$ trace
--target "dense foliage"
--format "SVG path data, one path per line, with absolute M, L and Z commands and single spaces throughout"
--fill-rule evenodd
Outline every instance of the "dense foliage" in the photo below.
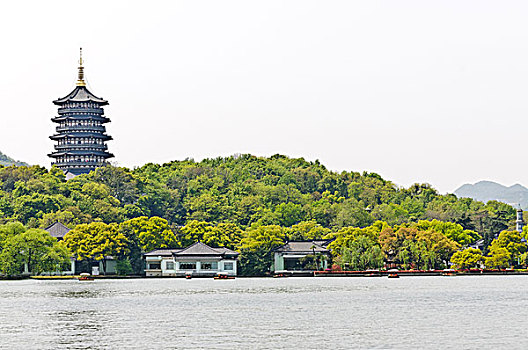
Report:
M 389 252 L 395 259 L 408 266 L 436 267 L 449 260 L 454 251 L 482 237 L 485 242 L 485 256 L 496 234 L 514 228 L 515 210 L 509 205 L 493 201 L 486 204 L 466 198 L 440 194 L 428 184 L 416 184 L 408 188 L 401 188 L 373 173 L 331 172 L 319 163 L 277 155 L 267 158 L 243 155 L 224 158 L 176 161 L 162 165 L 150 164 L 131 170 L 124 168 L 108 166 L 67 181 L 60 169 L 47 170 L 41 167 L 0 167 L 0 224 L 18 221 L 29 228 L 44 228 L 58 220 L 74 229 L 65 241 L 72 252 L 79 258 L 96 259 L 111 253 L 122 257 L 120 268 L 138 270 L 141 252 L 160 247 L 184 246 L 199 240 L 213 246 L 224 246 L 241 251 L 241 269 L 245 274 L 263 273 L 269 269 L 271 249 L 288 240 L 332 238 L 336 258 L 348 266 L 378 267 Z M 501 245 L 494 248 L 499 253 L 508 248 Z M 520 254 L 508 251 L 508 260 Z M 105 248 L 95 248 L 98 242 L 105 242 Z
M 433 219 L 460 224 L 466 229 L 478 232 L 490 243 L 494 235 L 513 226 L 515 211 L 510 205 L 492 201 L 486 204 L 465 198 L 460 199 L 453 195 L 441 195 L 427 184 L 416 184 L 407 189 L 398 187 L 374 173 L 332 172 L 317 162 L 308 162 L 303 159 L 293 159 L 278 155 L 268 158 L 244 155 L 225 158 L 209 159 L 198 162 L 192 160 L 176 161 L 162 165 L 148 164 L 133 170 L 114 167 L 105 167 L 67 182 L 59 169 L 46 170 L 40 167 L 0 167 L 0 220 L 5 222 L 16 220 L 33 227 L 43 227 L 57 220 L 73 225 L 95 221 L 118 223 L 140 216 L 158 216 L 175 225 L 183 225 L 192 220 L 206 221 L 211 223 L 228 222 L 246 228 L 255 223 L 288 227 L 299 222 L 313 220 L 325 228 L 337 229 L 348 226 L 365 227 L 379 220 L 391 225 Z

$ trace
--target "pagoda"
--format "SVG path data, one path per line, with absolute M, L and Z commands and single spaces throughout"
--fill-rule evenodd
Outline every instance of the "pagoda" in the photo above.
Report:
M 108 101 L 95 96 L 87 89 L 84 77 L 84 71 L 81 47 L 78 71 L 78 78 L 75 89 L 65 97 L 57 99 L 53 103 L 59 106 L 58 115 L 50 120 L 58 124 L 55 131 L 58 132 L 49 138 L 55 141 L 55 151 L 47 155 L 54 159 L 53 165 L 63 170 L 66 175 L 74 176 L 89 172 L 97 168 L 108 164 L 107 159 L 112 158 L 113 154 L 109 153 L 106 141 L 112 140 L 112 136 L 107 136 L 105 124 L 111 121 L 104 114 L 103 106 L 108 105 Z

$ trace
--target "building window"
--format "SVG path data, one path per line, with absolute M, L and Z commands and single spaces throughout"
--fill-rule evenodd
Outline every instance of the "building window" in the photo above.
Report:
M 161 269 L 161 264 L 159 263 L 149 263 L 148 265 L 148 269 Z
M 180 265 L 180 270 L 192 270 L 196 269 L 196 263 L 194 262 L 181 262 Z
M 224 270 L 232 271 L 234 267 L 233 262 L 224 262 Z
M 174 262 L 170 261 L 167 261 L 166 264 L 166 269 L 169 270 L 174 270 Z
M 204 270 L 214 270 L 218 269 L 218 263 L 216 262 L 201 262 L 201 269 Z

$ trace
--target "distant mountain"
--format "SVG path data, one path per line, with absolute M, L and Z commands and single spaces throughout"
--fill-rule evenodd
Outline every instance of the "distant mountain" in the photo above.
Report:
M 472 185 L 470 184 L 466 184 L 458 188 L 454 193 L 459 197 L 468 197 L 485 203 L 490 200 L 495 200 L 513 205 L 516 207 L 519 203 L 523 210 L 528 210 L 528 188 L 518 184 L 513 185 L 509 187 L 490 181 L 481 181 Z
M 24 162 L 18 161 L 17 161 L 6 155 L 1 152 L 0 153 L 0 165 L 8 166 L 12 165 L 21 166 L 28 166 L 28 164 Z

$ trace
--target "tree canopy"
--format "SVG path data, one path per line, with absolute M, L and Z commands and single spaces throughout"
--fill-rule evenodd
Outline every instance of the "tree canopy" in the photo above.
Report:
M 388 257 L 410 268 L 435 268 L 446 264 L 455 252 L 483 237 L 484 243 L 483 254 L 492 257 L 506 250 L 510 262 L 524 258 L 519 238 L 510 233 L 501 234 L 497 242 L 493 239 L 498 232 L 513 230 L 515 226 L 515 209 L 509 205 L 494 201 L 484 203 L 450 194 L 443 195 L 427 184 L 415 184 L 407 188 L 400 187 L 374 173 L 364 172 L 332 172 L 318 162 L 284 156 L 258 157 L 246 154 L 196 161 L 189 159 L 162 164 L 148 164 L 135 169 L 107 166 L 66 181 L 64 174 L 58 169 L 47 170 L 38 166 L 0 167 L 0 226 L 0 237 L 28 229 L 43 229 L 58 220 L 73 229 L 64 240 L 66 245 L 78 259 L 101 259 L 105 256 L 116 256 L 127 261 L 119 264 L 125 270 L 130 267 L 138 273 L 141 268 L 141 253 L 157 248 L 183 247 L 198 241 L 214 246 L 235 249 L 241 252 L 242 273 L 264 273 L 269 270 L 270 250 L 289 240 L 333 240 L 330 246 L 336 259 L 349 266 L 378 266 L 380 256 Z
M 0 225 L 0 272 L 6 275 L 18 275 L 24 272 L 25 267 L 27 273 L 38 274 L 45 272 L 50 272 L 61 271 L 69 265 L 70 254 L 66 247 L 45 231 L 40 229 L 28 229 L 20 223 L 9 223 L 5 225 Z

